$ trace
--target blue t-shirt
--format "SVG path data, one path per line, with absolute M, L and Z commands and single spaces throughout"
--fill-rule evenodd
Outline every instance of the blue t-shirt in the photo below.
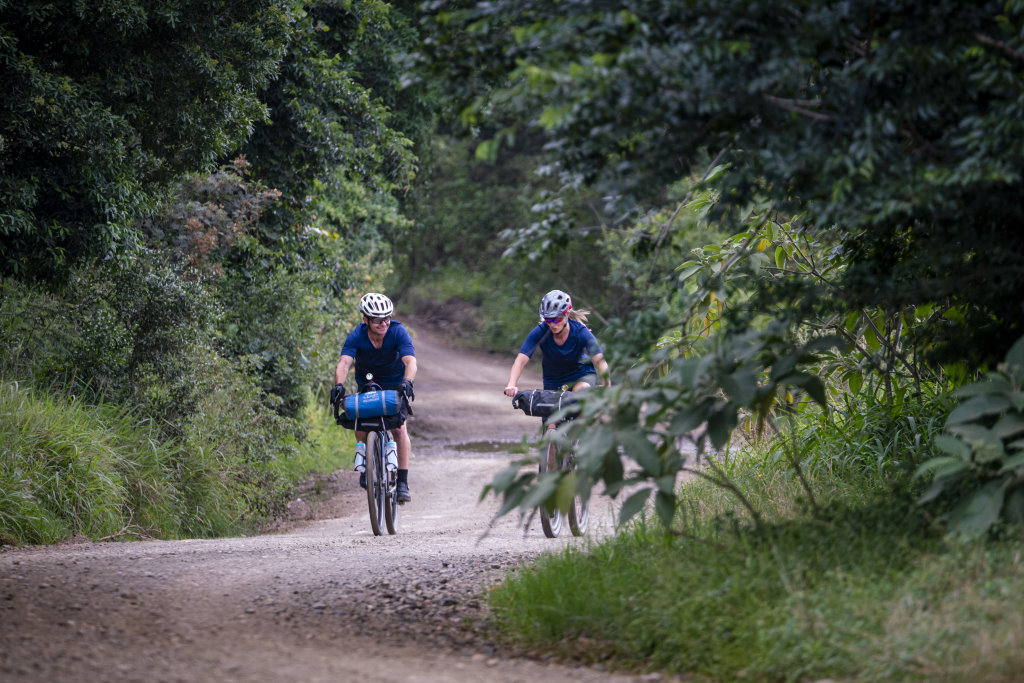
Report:
M 400 385 L 404 377 L 405 366 L 401 359 L 404 356 L 415 356 L 414 345 L 409 333 L 400 322 L 392 321 L 385 334 L 380 348 L 375 348 L 369 338 L 367 323 L 361 323 L 349 334 L 344 343 L 340 355 L 346 355 L 355 359 L 356 381 L 360 388 L 366 383 L 365 375 L 369 372 L 373 374 L 375 382 L 385 387 Z
M 589 374 L 597 374 L 592 361 L 592 357 L 603 352 L 593 333 L 582 323 L 570 319 L 568 323 L 570 327 L 569 333 L 563 345 L 557 344 L 546 323 L 539 323 L 527 336 L 520 349 L 520 353 L 530 357 L 539 345 L 543 355 L 542 364 L 542 375 L 545 389 L 557 389 L 566 384 L 570 384 Z

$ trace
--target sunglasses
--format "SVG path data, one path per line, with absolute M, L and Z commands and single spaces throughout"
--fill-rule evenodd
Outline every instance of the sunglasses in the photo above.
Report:
M 556 317 L 545 317 L 544 320 L 545 323 L 554 324 L 562 322 L 565 318 L 565 316 L 560 316 Z
M 390 322 L 391 318 L 389 317 L 367 317 L 367 321 L 372 324 L 386 324 Z

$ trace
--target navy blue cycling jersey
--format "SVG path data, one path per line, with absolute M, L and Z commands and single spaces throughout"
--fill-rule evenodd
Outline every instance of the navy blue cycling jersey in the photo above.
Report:
M 568 323 L 570 327 L 569 333 L 564 343 L 560 345 L 556 343 L 546 323 L 539 323 L 527 336 L 520 349 L 520 353 L 530 357 L 539 345 L 542 352 L 542 376 L 545 389 L 557 389 L 566 384 L 571 384 L 588 375 L 597 374 L 591 358 L 603 352 L 593 333 L 582 323 L 570 319 Z
M 404 356 L 415 356 L 414 346 L 410 335 L 400 322 L 392 321 L 385 334 L 380 348 L 375 348 L 369 338 L 367 323 L 361 323 L 349 334 L 344 343 L 340 355 L 353 357 L 355 361 L 356 380 L 361 390 L 366 381 L 365 376 L 368 372 L 373 374 L 375 382 L 386 388 L 399 385 L 404 378 L 405 366 L 401 359 Z

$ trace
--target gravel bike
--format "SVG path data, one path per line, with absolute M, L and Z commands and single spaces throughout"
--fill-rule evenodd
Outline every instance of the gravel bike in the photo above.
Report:
M 572 535 L 581 536 L 587 532 L 589 517 L 589 499 L 578 494 L 574 494 L 566 514 L 552 502 L 542 503 L 537 509 L 543 532 L 547 538 L 555 538 L 560 535 L 563 527 L 563 520 L 567 522 Z M 563 399 L 564 394 L 571 392 L 558 392 L 547 390 L 528 390 L 517 393 L 513 400 L 513 407 L 522 410 L 528 415 L 541 417 L 546 426 L 548 417 L 573 401 L 571 397 L 567 400 Z M 575 468 L 575 453 L 573 448 L 559 448 L 557 444 L 550 439 L 550 434 L 546 434 L 540 448 L 539 461 L 539 474 L 543 475 L 547 472 L 572 472 Z M 552 424 L 544 431 L 549 432 L 555 428 Z
M 388 467 L 386 445 L 395 443 L 388 425 L 389 416 L 382 415 L 372 418 L 361 418 L 344 422 L 339 416 L 339 407 L 335 406 L 335 415 L 339 423 L 354 430 L 357 422 L 360 430 L 367 430 L 365 462 L 366 490 L 371 529 L 374 535 L 383 535 L 385 528 L 387 533 L 392 535 L 397 533 L 398 502 L 397 489 L 397 467 Z M 378 391 L 383 395 L 384 389 L 373 380 L 373 375 L 369 372 L 366 376 L 365 394 Z M 396 399 L 402 403 L 403 413 L 411 415 L 412 411 L 406 398 L 399 393 Z

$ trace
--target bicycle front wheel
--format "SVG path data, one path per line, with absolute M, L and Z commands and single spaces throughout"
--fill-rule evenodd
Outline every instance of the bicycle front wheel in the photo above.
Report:
M 383 480 L 385 485 L 384 508 L 384 517 L 388 533 L 392 535 L 397 533 L 398 502 L 397 495 L 397 472 L 385 470 Z M 382 456 L 382 463 L 386 461 Z M 388 438 L 386 434 L 384 438 Z
M 542 530 L 547 538 L 555 538 L 559 536 L 562 526 L 562 513 L 554 504 L 544 503 L 539 506 L 537 511 L 541 521 Z M 546 472 L 559 470 L 557 447 L 553 444 L 549 444 L 542 452 L 538 471 L 542 475 Z
M 385 525 L 386 472 L 384 466 L 384 443 L 379 432 L 370 432 L 367 437 L 366 461 L 367 495 L 369 516 L 371 529 L 374 535 L 382 535 Z

